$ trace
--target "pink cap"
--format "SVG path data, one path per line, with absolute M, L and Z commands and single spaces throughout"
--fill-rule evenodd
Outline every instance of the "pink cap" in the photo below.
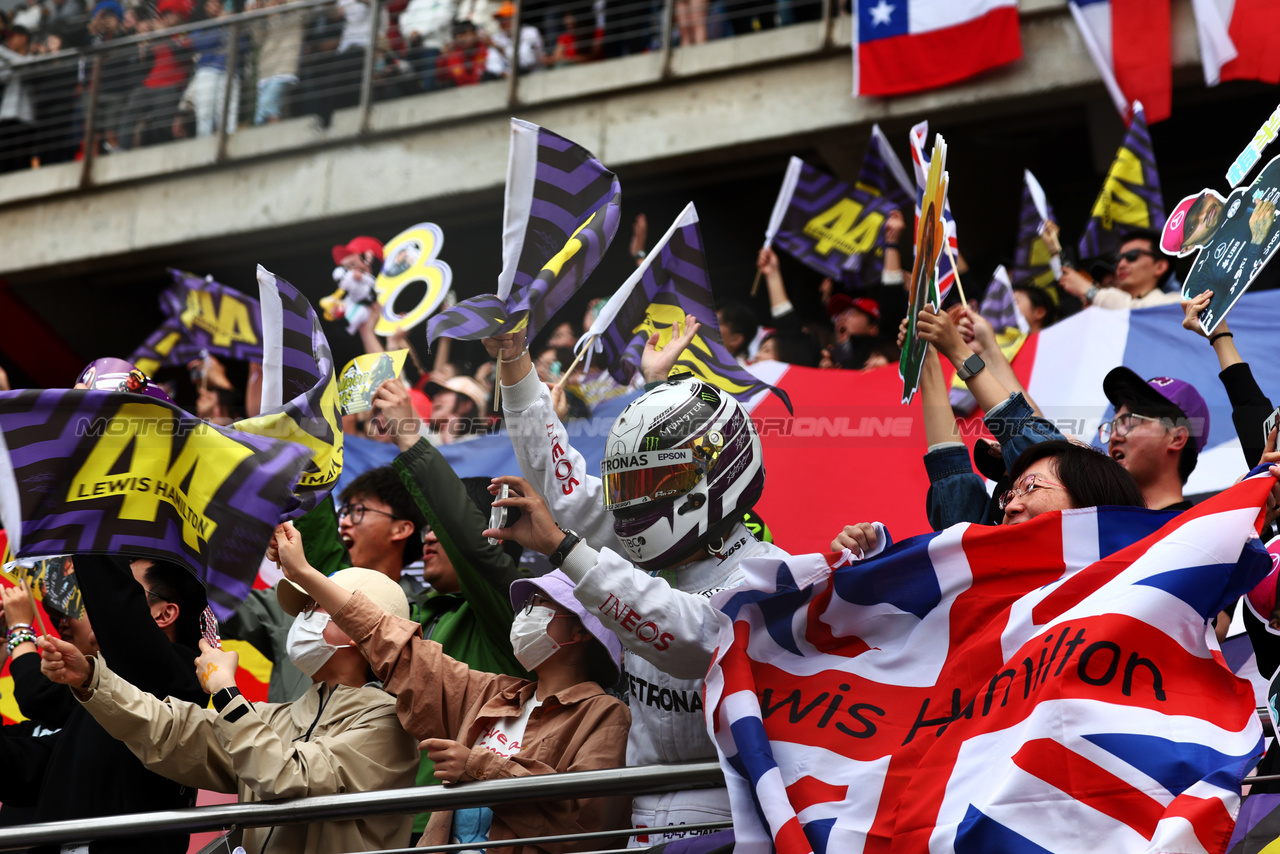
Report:
M 1166 254 L 1176 255 L 1181 251 L 1183 244 L 1186 219 L 1192 206 L 1199 197 L 1198 195 L 1188 197 L 1182 200 L 1169 217 L 1162 232 L 1161 241 L 1161 247 Z

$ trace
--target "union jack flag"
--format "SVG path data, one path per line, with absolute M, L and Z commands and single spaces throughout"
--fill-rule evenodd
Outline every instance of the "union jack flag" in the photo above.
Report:
M 959 526 L 904 541 L 858 563 L 846 553 L 833 570 L 822 555 L 744 561 L 747 583 L 712 599 L 722 611 L 717 655 L 706 682 L 706 708 L 731 794 L 738 852 L 1191 852 L 1221 852 L 1228 844 L 1240 802 L 1240 782 L 1262 751 L 1262 736 L 1249 683 L 1232 675 L 1206 637 L 1206 621 L 1268 574 L 1272 562 L 1256 540 L 1262 507 L 1275 480 L 1263 472 L 1176 517 L 1136 508 L 1089 508 L 1044 514 L 1014 527 Z
M 943 216 L 947 243 L 939 257 L 937 281 L 940 303 L 945 300 L 958 275 L 952 258 L 958 258 L 956 228 L 948 198 L 944 204 Z M 924 150 L 928 134 L 928 121 L 914 125 L 910 132 L 910 145 L 916 183 L 916 195 L 915 214 L 918 222 L 922 212 L 922 200 L 926 187 L 930 161 Z

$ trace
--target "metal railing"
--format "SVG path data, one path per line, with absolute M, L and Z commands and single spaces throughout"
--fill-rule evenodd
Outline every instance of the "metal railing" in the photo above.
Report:
M 660 80 L 672 77 L 673 49 L 709 36 L 722 38 L 807 21 L 823 22 L 819 51 L 831 49 L 834 22 L 844 11 L 844 0 L 736 0 L 700 24 L 690 21 L 681 0 L 613 0 L 600 6 L 582 0 L 577 16 L 562 9 L 529 15 L 520 0 L 516 0 L 509 73 L 479 72 L 479 52 L 441 50 L 410 39 L 413 34 L 388 28 L 387 0 L 367 0 L 369 30 L 357 39 L 356 24 L 347 33 L 335 0 L 298 0 L 162 29 L 163 21 L 140 24 L 137 33 L 78 48 L 30 56 L 13 67 L 12 85 L 28 87 L 36 116 L 8 157 L 0 157 L 0 169 L 14 170 L 80 159 L 79 187 L 91 187 L 102 156 L 193 136 L 215 136 L 212 159 L 217 163 L 228 159 L 228 138 L 239 127 L 278 119 L 271 107 L 283 96 L 287 115 L 317 115 L 326 127 L 334 111 L 356 106 L 355 133 L 369 134 L 374 103 L 505 76 L 505 104 L 512 109 L 521 103 L 521 80 L 556 68 L 644 53 L 660 54 Z M 292 85 L 274 69 L 291 66 L 286 54 L 269 54 L 268 31 L 284 24 L 302 30 Z M 522 71 L 519 50 L 521 27 L 534 26 L 544 37 L 537 62 Z M 202 47 L 200 63 L 193 69 L 192 39 Z M 463 74 L 453 75 L 454 62 L 471 63 Z
M 44 845 L 58 845 L 158 833 L 214 831 L 349 819 L 369 815 L 401 814 L 476 807 L 522 801 L 540 801 L 571 797 L 592 797 L 652 793 L 724 786 L 723 774 L 716 761 L 688 764 L 571 772 L 444 786 L 416 787 L 392 790 L 309 797 L 285 801 L 218 805 L 117 816 L 34 824 L 0 829 L 0 851 Z M 617 838 L 627 835 L 626 830 L 591 834 L 589 838 Z M 579 837 L 566 835 L 539 839 L 550 841 Z M 436 850 L 458 850 L 456 846 L 443 846 Z M 640 832 L 653 833 L 659 829 L 648 828 Z

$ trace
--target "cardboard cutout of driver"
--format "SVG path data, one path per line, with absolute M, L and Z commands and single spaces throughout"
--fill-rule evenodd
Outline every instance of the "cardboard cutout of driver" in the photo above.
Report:
M 1167 254 L 1181 257 L 1200 252 L 1182 288 L 1183 299 L 1191 299 L 1209 290 L 1215 293 L 1199 322 L 1209 335 L 1280 247 L 1280 227 L 1276 214 L 1280 198 L 1280 156 L 1271 160 L 1248 187 L 1236 188 L 1225 200 L 1211 188 L 1181 200 L 1165 224 L 1161 239 L 1161 248 Z

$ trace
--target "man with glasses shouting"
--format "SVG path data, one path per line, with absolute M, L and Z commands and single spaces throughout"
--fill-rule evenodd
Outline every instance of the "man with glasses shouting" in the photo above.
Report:
M 1179 292 L 1165 293 L 1160 287 L 1172 272 L 1169 260 L 1158 251 L 1159 234 L 1148 230 L 1135 230 L 1127 233 L 1118 253 L 1114 287 L 1100 288 L 1097 284 L 1073 271 L 1064 274 L 1060 282 L 1063 288 L 1082 300 L 1085 304 L 1110 309 L 1131 309 L 1178 303 L 1182 300 Z
M 1107 374 L 1103 384 L 1104 391 L 1115 408 L 1114 420 L 1103 423 L 1099 430 L 1099 440 L 1107 446 L 1107 453 L 1131 474 L 1141 490 L 1149 509 L 1181 511 L 1193 505 L 1183 497 L 1183 487 L 1197 463 L 1199 454 L 1207 442 L 1209 430 L 1209 409 L 1203 398 L 1193 386 L 1179 379 L 1159 377 L 1146 381 L 1129 368 L 1119 366 Z

